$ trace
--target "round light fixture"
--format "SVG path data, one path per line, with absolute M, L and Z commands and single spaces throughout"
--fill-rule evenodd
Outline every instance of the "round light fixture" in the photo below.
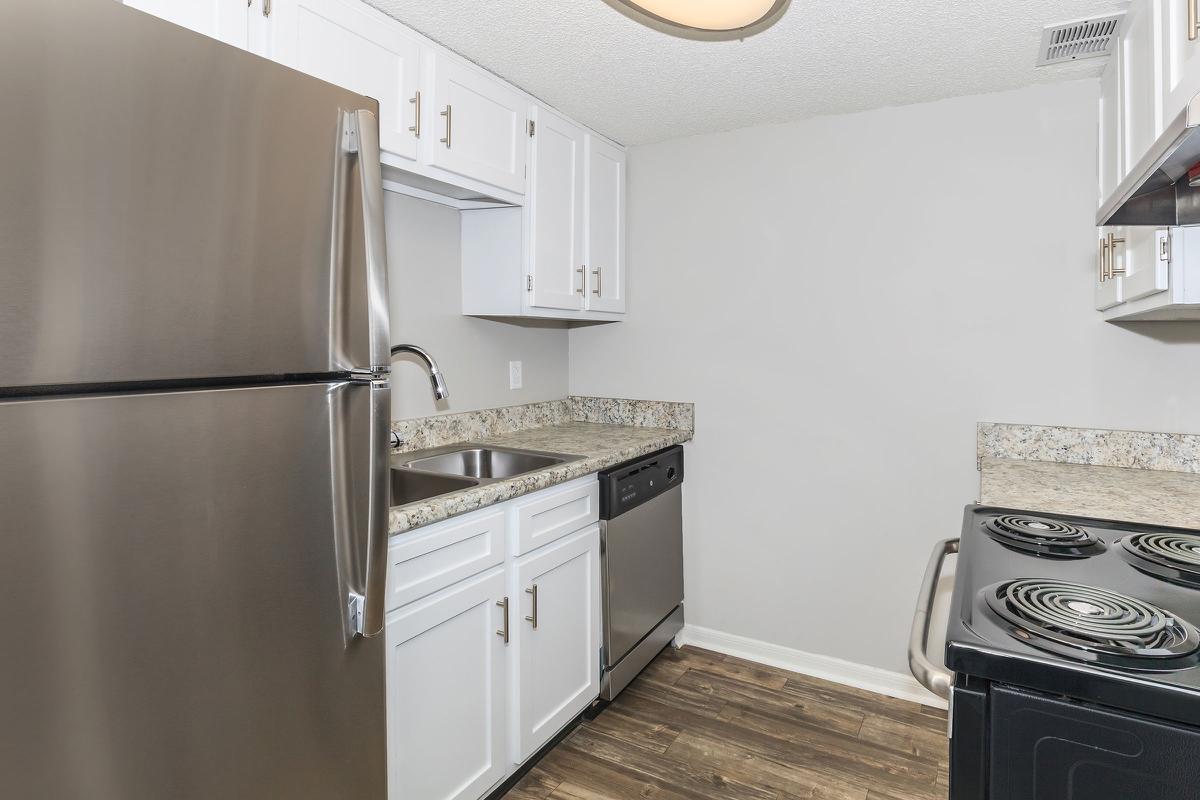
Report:
M 776 22 L 789 5 L 790 0 L 604 0 L 610 5 L 631 17 L 658 30 L 689 38 L 710 39 L 728 39 L 741 38 L 758 33 Z

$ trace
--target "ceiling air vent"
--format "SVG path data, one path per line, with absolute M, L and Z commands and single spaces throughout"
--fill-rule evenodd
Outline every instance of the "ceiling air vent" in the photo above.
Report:
M 1037 65 L 1044 66 L 1109 55 L 1113 52 L 1124 12 L 1049 26 L 1044 28 Z

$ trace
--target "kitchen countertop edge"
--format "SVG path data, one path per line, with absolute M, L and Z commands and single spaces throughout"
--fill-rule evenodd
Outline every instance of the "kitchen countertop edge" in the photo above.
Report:
M 520 441 L 531 434 L 568 430 L 579 431 L 584 424 L 605 437 L 619 437 L 624 431 L 632 441 L 628 445 L 586 454 L 574 452 L 569 448 L 554 451 L 572 455 L 583 455 L 580 459 L 556 465 L 493 483 L 470 488 L 389 509 L 389 537 L 402 535 L 439 522 L 577 479 L 635 458 L 692 440 L 694 431 L 683 429 L 649 428 L 576 422 L 550 426 L 462 444 L 477 445 L 493 445 L 535 450 L 548 449 Z

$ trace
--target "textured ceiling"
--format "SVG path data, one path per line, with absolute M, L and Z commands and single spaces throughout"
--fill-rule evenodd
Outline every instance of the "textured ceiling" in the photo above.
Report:
M 694 134 L 1019 87 L 1098 74 L 1102 60 L 1035 69 L 1042 26 L 1128 7 L 1114 0 L 872 0 L 795 0 L 778 25 L 744 41 L 710 42 L 681 39 L 643 27 L 600 0 L 366 0 L 392 16 L 507 79 L 565 113 L 628 145 Z

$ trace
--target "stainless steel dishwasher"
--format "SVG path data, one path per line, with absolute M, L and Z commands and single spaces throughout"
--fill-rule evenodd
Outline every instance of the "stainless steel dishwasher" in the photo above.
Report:
M 681 490 L 684 474 L 683 447 L 675 446 L 600 473 L 601 562 L 603 597 L 602 701 L 612 700 L 682 629 L 684 620 L 683 603 L 684 599 Z

